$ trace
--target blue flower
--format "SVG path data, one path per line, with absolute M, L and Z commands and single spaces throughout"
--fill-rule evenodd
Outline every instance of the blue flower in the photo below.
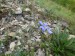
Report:
M 50 30 L 52 29 L 47 29 L 48 33 L 50 34 L 54 33 Z
M 43 33 L 47 30 L 48 33 L 51 34 L 53 33 L 52 30 L 53 29 L 49 27 L 47 23 L 43 23 L 42 21 L 39 21 L 40 26 L 40 30 L 41 29 Z
M 46 23 L 44 23 L 43 26 L 48 26 L 48 24 Z
M 42 31 L 43 32 L 47 31 L 46 30 L 43 26 L 40 26 L 40 28 Z
M 40 23 L 38 24 L 43 25 L 43 22 L 41 21 L 38 22 Z

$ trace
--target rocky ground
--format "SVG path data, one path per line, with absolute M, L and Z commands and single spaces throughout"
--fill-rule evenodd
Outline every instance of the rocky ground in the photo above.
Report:
M 11 51 L 15 51 L 15 47 L 18 46 L 18 47 L 16 48 L 21 48 L 19 46 L 22 45 L 23 47 L 22 48 L 28 50 L 29 49 L 33 49 L 34 47 L 39 49 L 36 51 L 35 56 L 36 56 L 40 55 L 38 56 L 44 56 L 44 55 L 43 51 L 39 48 L 39 44 L 41 41 L 40 37 L 41 37 L 38 30 L 38 25 L 37 27 L 38 23 L 39 19 L 40 21 L 40 17 L 43 18 L 41 17 L 42 15 L 38 13 L 34 14 L 36 13 L 34 11 L 33 13 L 31 9 L 27 7 L 27 9 L 26 7 L 24 12 L 23 10 L 22 12 L 21 7 L 17 7 L 14 14 L 11 14 L 7 12 L 5 12 L 0 15 L 2 19 L 0 19 L 0 39 L 1 41 L 6 40 L 1 44 L 0 49 L 0 53 L 4 53 L 7 54 L 13 52 Z M 37 55 L 36 54 L 37 52 L 39 54 Z M 42 12 L 40 8 L 39 11 L 41 11 Z

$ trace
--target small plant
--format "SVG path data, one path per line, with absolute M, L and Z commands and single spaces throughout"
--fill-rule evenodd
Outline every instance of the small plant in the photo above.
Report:
M 46 32 L 46 31 L 50 34 L 52 34 L 53 33 L 51 28 L 49 27 L 47 23 L 43 23 L 42 21 L 39 21 L 40 27 L 39 28 L 41 29 L 42 33 Z
M 75 39 L 72 39 L 68 40 L 69 36 L 70 35 L 65 32 L 62 32 L 58 35 L 53 34 L 53 35 L 51 39 L 51 52 L 52 52 L 54 56 L 74 56 L 75 54 L 75 40 L 74 42 Z
M 48 56 L 51 54 L 54 56 L 75 56 L 75 39 L 73 38 L 69 39 L 69 33 L 65 31 L 67 30 L 65 28 L 62 32 L 59 26 L 56 30 L 55 28 L 55 30 L 52 34 L 52 35 L 47 36 L 49 37 L 44 36 L 46 35 L 44 34 L 41 35 L 42 43 L 40 45 L 41 48 L 45 50 L 45 55 Z M 56 34 L 56 32 L 57 32 L 57 33 Z

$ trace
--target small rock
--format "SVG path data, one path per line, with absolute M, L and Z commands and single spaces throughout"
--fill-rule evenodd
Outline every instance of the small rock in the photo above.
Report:
M 44 12 L 45 11 L 44 8 L 38 8 L 38 12 Z
M 1 28 L 0 31 L 4 30 L 4 28 Z
M 20 29 L 16 31 L 20 34 L 21 34 L 24 32 Z
M 21 39 L 21 37 L 17 36 L 16 37 L 17 39 Z
M 52 24 L 49 22 L 46 23 L 50 26 Z
M 9 46 L 10 50 L 13 51 L 16 45 L 15 42 L 11 42 Z
M 16 33 L 15 32 L 12 32 L 8 33 L 8 36 L 12 36 L 12 37 L 16 35 Z
M 75 38 L 75 35 L 69 35 L 68 41 L 69 40 L 72 38 Z
M 30 47 L 30 49 L 34 49 L 34 47 Z
M 18 41 L 17 45 L 21 45 L 21 43 L 22 42 Z
M 41 42 L 41 39 L 36 39 L 36 42 Z
M 53 56 L 51 53 L 50 56 Z
M 32 10 L 29 9 L 31 8 L 26 8 L 25 11 L 27 11 L 27 12 Z
M 40 39 L 42 37 L 40 36 L 35 36 L 36 39 Z
M 28 24 L 24 24 L 26 25 L 21 25 L 22 27 L 22 29 L 26 29 L 28 26 Z
M 30 44 L 33 42 L 30 40 L 29 39 L 27 43 Z
M 30 41 L 35 41 L 36 40 L 35 37 L 30 39 L 32 40 Z
M 53 23 L 56 24 L 59 22 L 56 20 L 55 19 Z
M 17 8 L 16 9 L 15 14 L 21 14 L 22 13 L 22 9 L 19 7 Z
M 14 20 L 11 22 L 10 23 L 11 25 L 15 25 L 19 24 L 18 20 L 14 19 L 16 20 Z
M 32 21 L 33 19 L 34 18 L 29 15 L 25 15 L 24 18 L 29 21 Z
M 36 56 L 45 56 L 44 52 L 39 48 L 36 53 L 38 53 L 34 55 Z
M 26 51 L 29 47 L 28 45 L 25 45 L 25 46 Z
M 34 21 L 31 21 L 30 25 L 35 27 L 35 25 Z

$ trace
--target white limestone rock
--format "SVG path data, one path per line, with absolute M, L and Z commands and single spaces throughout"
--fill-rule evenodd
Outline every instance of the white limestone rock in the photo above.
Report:
M 10 50 L 13 51 L 16 45 L 15 42 L 11 42 L 9 46 Z
M 15 14 L 21 14 L 22 12 L 22 11 L 21 7 L 17 7 L 15 11 Z
M 75 38 L 75 35 L 69 35 L 68 41 L 69 40 L 72 38 Z
M 26 8 L 25 11 L 31 11 L 30 8 Z

